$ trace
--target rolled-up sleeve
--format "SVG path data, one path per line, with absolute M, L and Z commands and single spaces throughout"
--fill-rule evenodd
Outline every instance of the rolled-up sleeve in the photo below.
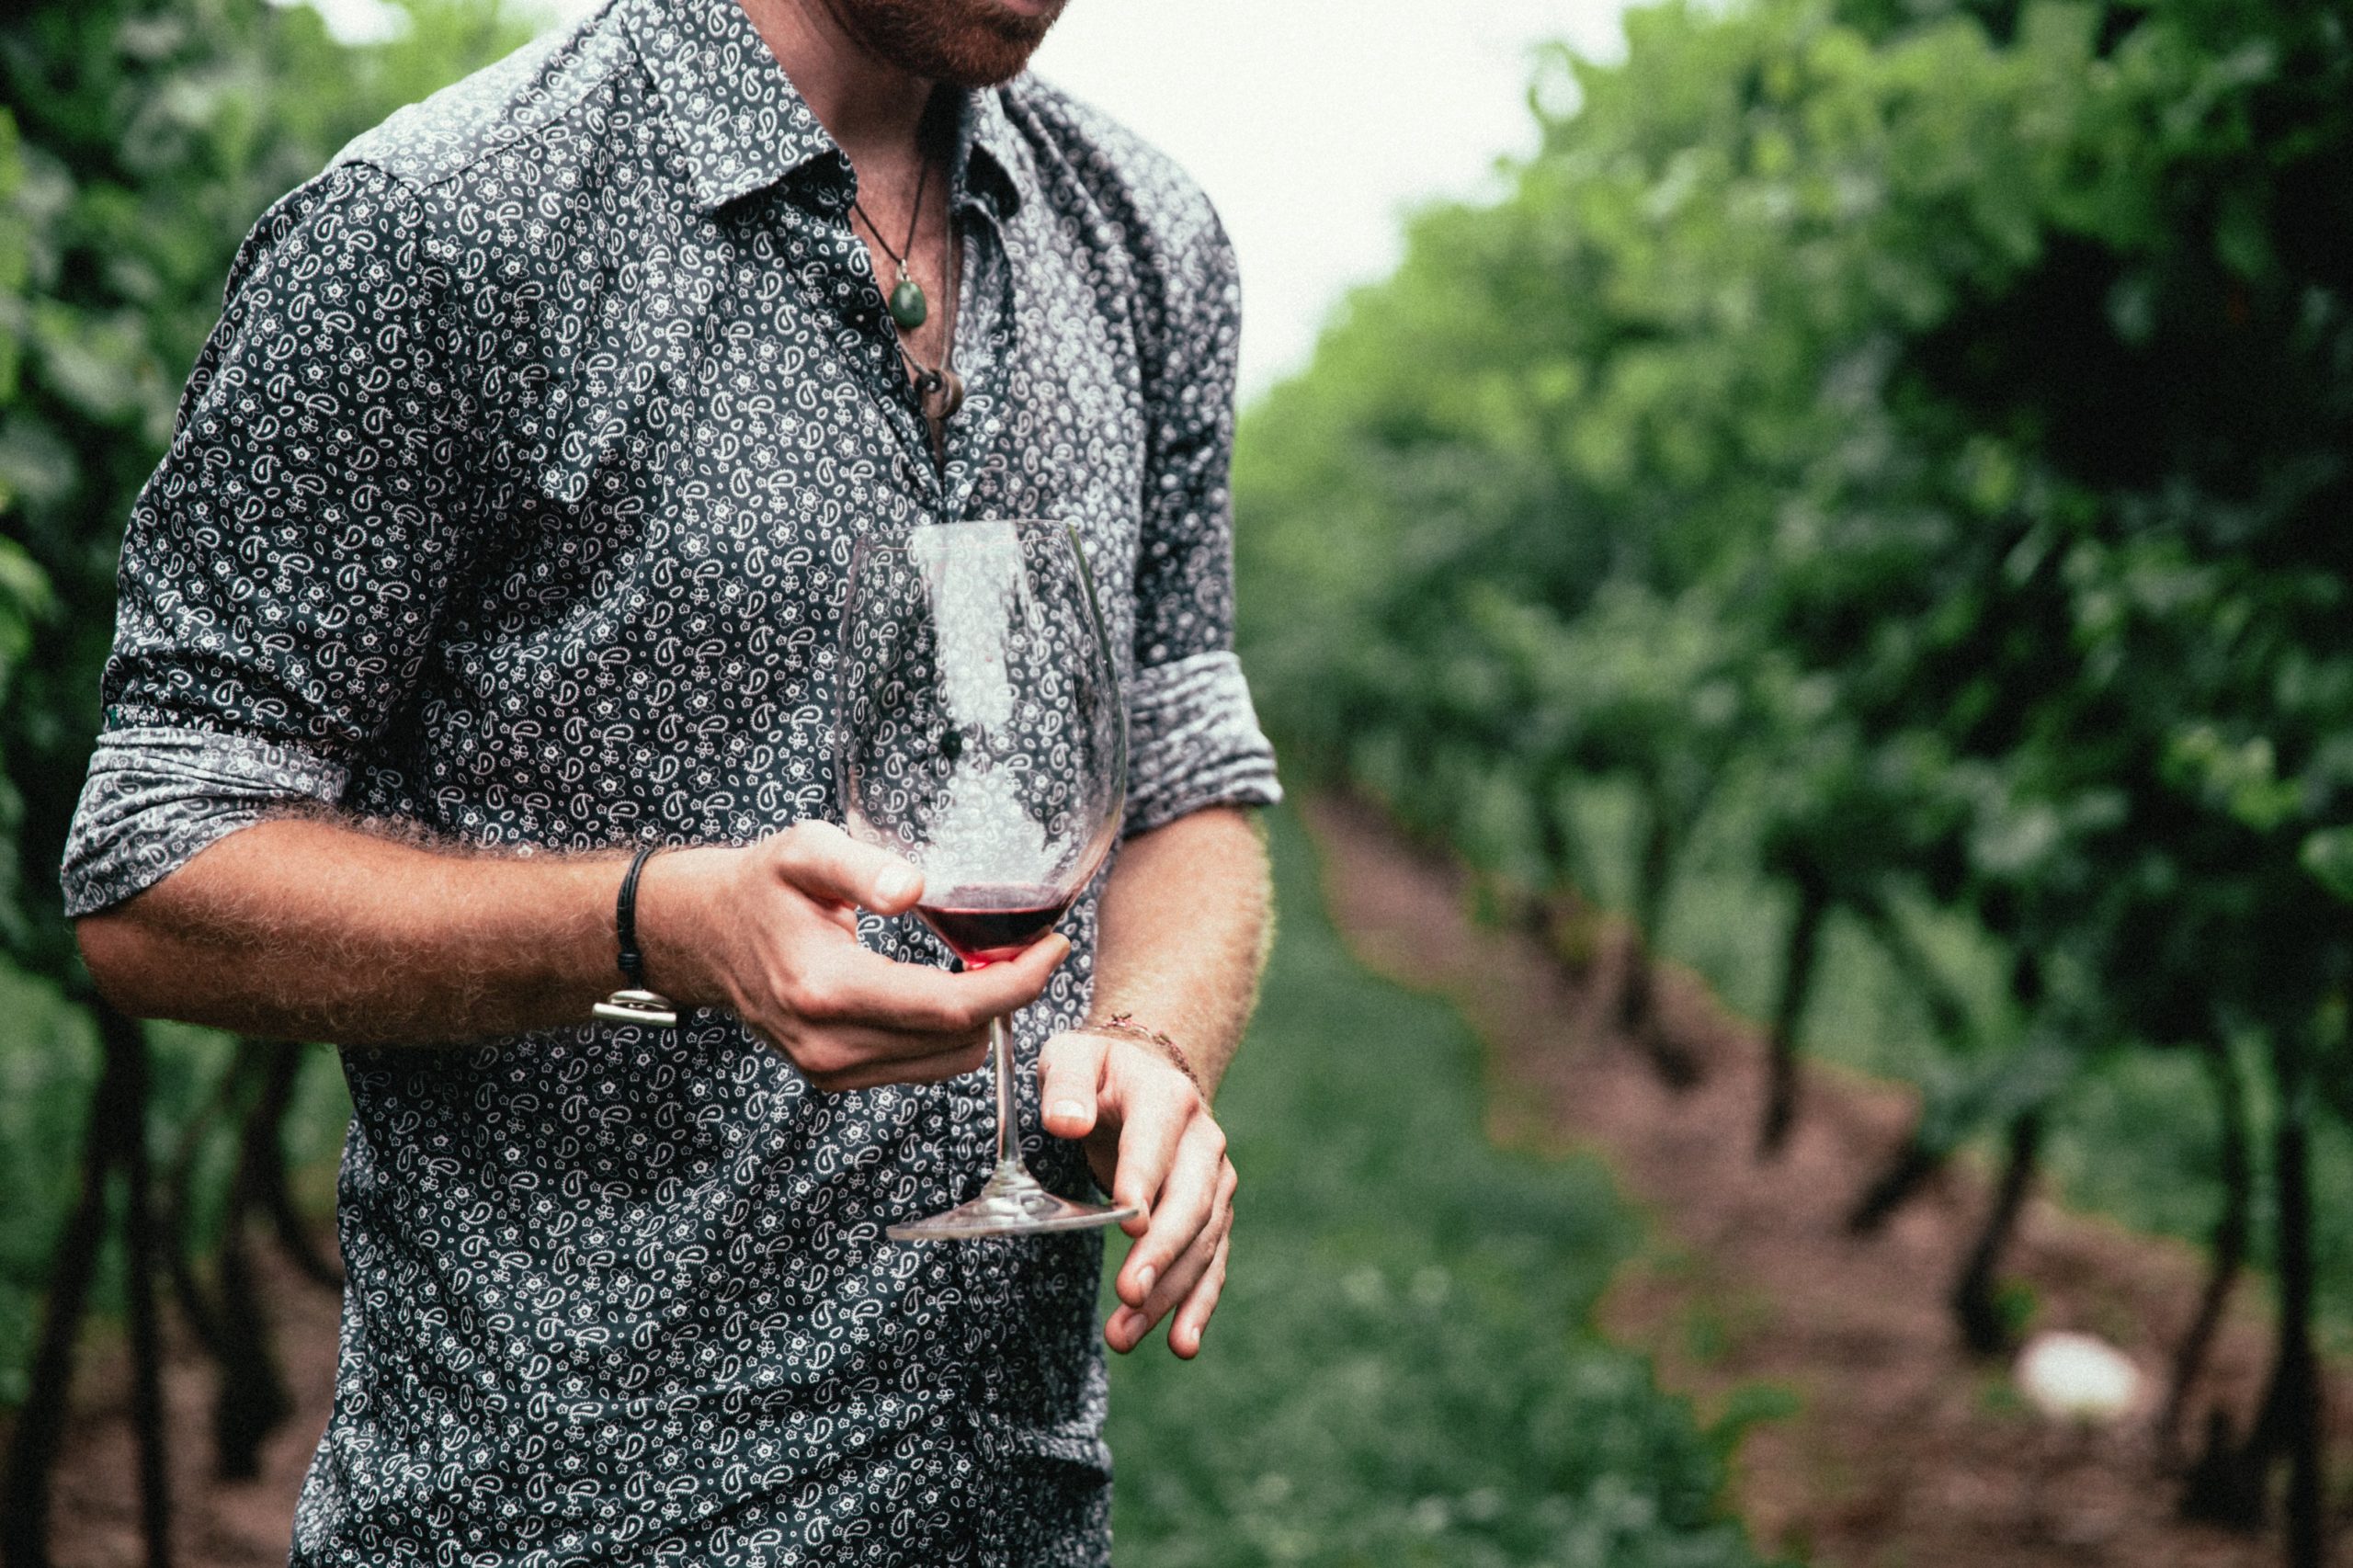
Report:
M 188 730 L 139 727 L 103 735 L 93 756 L 62 870 L 69 916 L 99 911 L 144 890 L 222 836 L 302 801 L 331 804 L 340 798 L 347 777 L 345 769 L 301 750 L 245 737 Z
M 1164 333 L 1145 382 L 1150 438 L 1136 580 L 1135 676 L 1131 697 L 1131 786 L 1126 832 L 1143 833 L 1208 805 L 1270 805 L 1280 799 L 1273 752 L 1257 722 L 1243 670 L 1233 652 L 1233 508 L 1229 487 L 1239 332 L 1239 285 L 1233 254 L 1222 228 L 1204 202 L 1199 222 L 1168 260 Z
M 151 886 L 222 835 L 290 805 L 338 801 L 354 766 L 413 689 L 460 558 L 457 403 L 438 270 L 427 258 L 415 195 L 368 165 L 344 165 L 297 191 L 263 218 L 238 256 L 222 318 L 192 373 L 170 449 L 132 509 L 120 562 L 116 636 L 104 676 L 105 721 L 61 869 L 69 914 L 91 914 Z

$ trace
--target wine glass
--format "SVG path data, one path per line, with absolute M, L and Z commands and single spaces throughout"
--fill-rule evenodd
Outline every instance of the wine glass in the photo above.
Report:
M 847 832 L 910 860 L 925 877 L 917 914 L 972 970 L 1011 959 L 1048 932 L 1086 888 L 1109 850 L 1121 818 L 1127 773 L 1125 716 L 1088 567 L 1074 529 L 1059 520 L 989 520 L 919 526 L 903 539 L 863 539 L 855 546 L 841 631 L 836 773 Z M 1086 1229 L 1131 1217 L 1134 1209 L 1074 1201 L 1044 1188 L 1020 1159 L 1010 1020 L 1000 1016 L 989 1025 L 997 1114 L 996 1165 L 972 1202 L 887 1231 L 896 1240 L 934 1240 Z

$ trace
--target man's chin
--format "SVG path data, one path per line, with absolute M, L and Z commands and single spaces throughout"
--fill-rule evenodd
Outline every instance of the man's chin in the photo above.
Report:
M 979 13 L 967 31 L 945 51 L 949 68 L 943 78 L 956 86 L 983 88 L 1000 85 L 1020 74 L 1063 10 L 1064 0 L 978 0 L 972 8 Z
M 963 87 L 993 87 L 1019 74 L 1061 13 L 1066 0 L 835 0 L 835 11 L 874 52 L 918 76 Z

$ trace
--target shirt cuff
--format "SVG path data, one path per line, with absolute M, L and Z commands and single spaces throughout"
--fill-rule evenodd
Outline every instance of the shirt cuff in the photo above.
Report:
M 339 801 L 347 782 L 347 770 L 304 751 L 258 739 L 199 729 L 128 728 L 103 734 L 94 754 L 69 835 L 61 874 L 67 915 L 74 917 L 103 910 L 153 885 L 222 837 L 295 801 Z
M 1127 836 L 1146 832 L 1211 805 L 1271 805 L 1281 799 L 1271 746 L 1259 726 L 1239 662 L 1232 652 L 1213 651 L 1139 670 L 1132 682 L 1130 708 L 1130 793 L 1123 832 Z

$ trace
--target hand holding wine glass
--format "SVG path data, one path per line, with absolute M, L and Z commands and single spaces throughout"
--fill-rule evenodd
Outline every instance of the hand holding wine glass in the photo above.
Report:
M 894 1083 L 935 1082 L 975 1070 L 985 1062 L 987 1020 L 1034 1001 L 1069 949 L 1060 937 L 1039 941 L 1014 960 L 965 975 L 890 960 L 858 944 L 856 910 L 892 915 L 911 910 L 921 883 L 903 859 L 813 820 L 748 846 L 676 848 L 650 860 L 641 883 L 639 927 L 650 971 L 679 1006 L 725 1007 L 788 1058 L 815 1088 L 830 1093 Z

